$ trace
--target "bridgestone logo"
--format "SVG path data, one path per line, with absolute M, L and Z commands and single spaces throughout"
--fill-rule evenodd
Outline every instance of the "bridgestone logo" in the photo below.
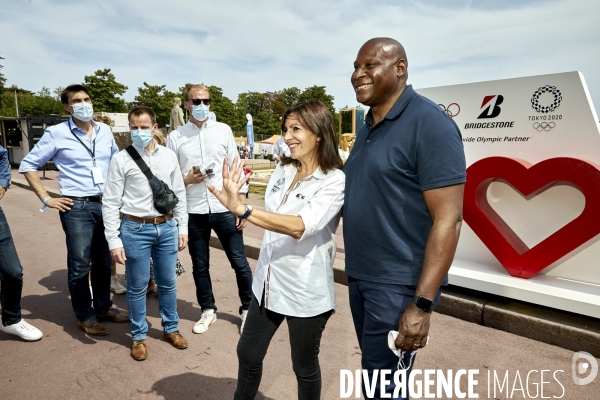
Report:
M 516 121 L 507 121 L 505 122 L 499 122 L 477 123 L 466 123 L 464 129 L 470 129 L 491 128 L 513 128 L 514 126 L 514 122 Z

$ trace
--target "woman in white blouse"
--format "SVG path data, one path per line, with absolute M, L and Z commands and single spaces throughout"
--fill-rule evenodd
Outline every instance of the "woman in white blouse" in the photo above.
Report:
M 262 374 L 262 364 L 271 339 L 285 318 L 288 324 L 293 366 L 297 378 L 299 399 L 320 399 L 321 377 L 318 357 L 322 332 L 335 307 L 335 296 L 333 276 L 333 264 L 336 252 L 335 233 L 339 223 L 344 197 L 345 178 L 339 153 L 335 125 L 329 109 L 320 101 L 310 101 L 289 108 L 282 118 L 282 129 L 285 141 L 291 152 L 291 157 L 283 157 L 272 176 L 266 190 L 264 211 L 243 204 L 238 193 L 244 182 L 241 163 L 234 162 L 230 170 L 224 160 L 222 190 L 209 185 L 209 190 L 233 213 L 266 230 L 253 280 L 253 297 L 237 349 L 239 362 L 238 381 L 234 399 L 254 399 L 258 391 Z

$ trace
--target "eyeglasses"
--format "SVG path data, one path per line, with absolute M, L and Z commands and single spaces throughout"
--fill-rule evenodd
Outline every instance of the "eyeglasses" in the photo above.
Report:
M 211 102 L 211 99 L 188 99 L 187 101 L 192 104 L 196 106 L 203 104 L 209 106 Z

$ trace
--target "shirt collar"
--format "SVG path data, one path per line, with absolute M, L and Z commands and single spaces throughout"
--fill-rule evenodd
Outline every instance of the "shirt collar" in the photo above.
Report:
M 202 128 L 200 128 L 190 120 L 187 122 L 193 130 L 199 130 L 210 127 L 216 123 L 216 121 L 214 121 L 209 118 L 203 123 Z
M 75 123 L 73 119 L 73 117 L 72 116 L 69 120 L 69 126 L 73 128 L 73 130 L 78 130 L 83 133 L 84 133 Z M 94 132 L 98 132 L 100 128 L 100 126 L 92 119 L 90 121 L 94 129 Z
M 410 100 L 416 93 L 412 87 L 412 85 L 407 85 L 407 86 L 402 93 L 395 103 L 383 119 L 384 120 L 388 119 L 389 120 L 394 119 L 405 109 L 408 104 Z M 365 122 L 370 126 L 374 125 L 373 124 L 373 116 L 371 108 L 368 112 Z
M 133 143 L 132 144 L 135 149 L 140 153 L 148 154 L 152 154 L 156 153 L 159 149 L 160 146 L 155 139 L 152 139 L 152 142 L 153 140 L 155 144 L 155 148 L 154 151 L 152 153 L 148 153 L 148 151 L 144 148 L 142 148 Z

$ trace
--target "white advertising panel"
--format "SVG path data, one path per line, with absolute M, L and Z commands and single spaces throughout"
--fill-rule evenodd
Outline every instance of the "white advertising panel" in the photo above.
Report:
M 585 315 L 600 318 L 600 221 L 594 217 L 600 214 L 600 197 L 593 188 L 600 186 L 600 135 L 598 120 L 582 75 L 578 72 L 553 74 L 423 89 L 416 91 L 437 103 L 454 119 L 462 133 L 468 170 L 465 197 L 465 219 L 457 252 L 450 273 L 450 283 L 456 285 Z

